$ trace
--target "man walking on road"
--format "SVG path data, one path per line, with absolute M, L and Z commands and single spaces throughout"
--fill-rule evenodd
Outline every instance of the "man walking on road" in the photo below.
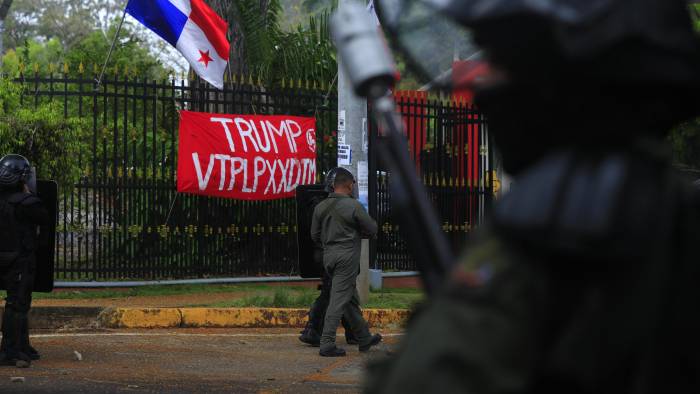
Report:
M 375 236 L 377 229 L 376 222 L 369 216 L 360 203 L 352 197 L 355 180 L 348 170 L 338 168 L 334 182 L 334 192 L 315 208 L 312 220 L 311 233 L 312 239 L 324 249 L 323 266 L 332 278 L 330 302 L 326 313 L 320 347 L 320 355 L 327 357 L 345 356 L 345 350 L 336 347 L 335 340 L 337 328 L 343 315 L 348 320 L 359 343 L 359 350 L 363 352 L 378 344 L 382 338 L 379 334 L 371 335 L 366 322 L 362 316 L 356 286 L 356 279 L 360 270 L 361 238 Z

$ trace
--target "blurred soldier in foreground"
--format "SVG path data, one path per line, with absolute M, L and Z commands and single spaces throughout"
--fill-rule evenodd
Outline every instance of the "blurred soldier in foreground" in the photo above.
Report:
M 473 39 L 485 51 L 492 73 L 479 82 L 476 99 L 503 154 L 506 170 L 517 176 L 514 190 L 497 204 L 490 224 L 480 230 L 437 294 L 411 322 L 397 357 L 370 369 L 366 393 L 700 393 L 700 260 L 700 209 L 697 190 L 674 174 L 665 140 L 666 132 L 677 123 L 700 113 L 700 68 L 697 39 L 693 33 L 684 0 L 612 1 L 443 0 L 434 2 L 441 13 L 473 29 Z
M 334 192 L 315 208 L 312 219 L 311 236 L 315 243 L 323 247 L 323 262 L 325 270 L 331 277 L 330 301 L 326 312 L 320 344 L 320 356 L 333 357 L 345 356 L 346 352 L 335 344 L 336 331 L 343 316 L 349 321 L 352 333 L 356 336 L 359 344 L 359 350 L 364 352 L 380 342 L 382 338 L 379 334 L 371 335 L 366 322 L 361 313 L 356 286 L 356 280 L 360 270 L 360 250 L 362 237 L 370 237 L 375 235 L 377 230 L 376 222 L 370 217 L 359 202 L 352 197 L 355 181 L 353 175 L 347 170 L 338 168 L 334 180 Z
M 37 226 L 47 223 L 49 216 L 40 199 L 30 192 L 27 182 L 31 173 L 30 163 L 23 157 L 18 155 L 8 155 L 0 159 L 0 277 L 7 292 L 2 324 L 2 343 L 0 347 L 0 364 L 21 367 L 29 367 L 31 360 L 39 360 L 39 353 L 29 344 L 28 321 L 27 315 L 30 310 L 36 264 L 35 248 L 36 250 Z
M 309 319 L 306 326 L 299 337 L 300 341 L 313 346 L 320 346 L 320 340 L 323 329 L 326 312 L 330 301 L 331 289 L 331 277 L 324 267 L 322 275 L 322 282 L 319 288 L 321 292 L 310 308 L 309 315 Z M 350 324 L 344 316 L 341 321 L 345 331 L 346 344 L 351 345 L 357 345 L 358 342 L 351 329 Z M 329 193 L 334 193 L 334 183 L 337 172 L 342 169 L 336 168 L 332 168 L 326 176 L 325 185 L 325 191 Z M 317 244 L 314 253 L 314 260 L 323 268 L 323 250 L 321 245 Z

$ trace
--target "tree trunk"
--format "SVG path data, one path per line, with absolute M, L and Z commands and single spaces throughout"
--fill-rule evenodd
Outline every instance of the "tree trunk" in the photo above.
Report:
M 2 57 L 4 54 L 4 43 L 5 25 L 5 21 L 9 12 L 11 6 L 14 0 L 3 0 L 0 6 L 0 65 L 2 65 Z
M 248 70 L 245 60 L 245 42 L 243 32 L 240 30 L 238 20 L 238 10 L 234 0 L 206 0 L 213 9 L 229 23 L 229 30 L 227 35 L 231 45 L 229 57 L 229 66 L 232 74 L 246 74 Z

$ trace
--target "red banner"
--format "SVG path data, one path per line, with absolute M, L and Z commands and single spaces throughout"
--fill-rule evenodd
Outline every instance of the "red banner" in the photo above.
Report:
M 316 138 L 314 118 L 279 115 L 272 116 L 228 115 L 181 111 L 177 184 L 177 190 L 181 192 L 248 200 L 268 200 L 292 197 L 298 185 L 316 183 Z

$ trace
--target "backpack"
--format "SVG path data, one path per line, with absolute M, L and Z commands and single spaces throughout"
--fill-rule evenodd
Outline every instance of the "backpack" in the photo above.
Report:
M 0 269 L 10 267 L 19 257 L 22 251 L 21 229 L 16 219 L 15 210 L 15 204 L 10 202 L 8 198 L 0 198 Z

